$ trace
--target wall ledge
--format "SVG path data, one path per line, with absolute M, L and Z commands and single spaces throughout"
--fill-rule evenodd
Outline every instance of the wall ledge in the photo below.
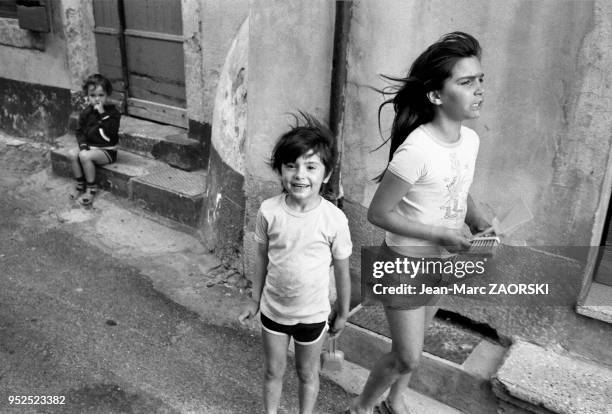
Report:
M 32 32 L 19 27 L 17 19 L 11 18 L 0 18 L 0 45 L 10 46 L 19 48 L 30 49 L 34 49 L 44 51 L 45 49 L 44 35 Z
M 612 324 L 612 287 L 600 283 L 594 282 L 590 285 L 590 289 L 584 302 L 577 305 L 576 310 L 578 314 Z

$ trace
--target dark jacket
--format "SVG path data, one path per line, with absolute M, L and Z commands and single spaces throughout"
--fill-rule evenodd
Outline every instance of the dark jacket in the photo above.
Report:
M 79 119 L 78 126 L 76 130 L 76 138 L 80 149 L 87 149 L 91 146 L 100 147 L 109 147 L 116 146 L 118 142 L 118 134 L 121 114 L 114 105 L 104 105 L 105 113 L 100 115 L 93 107 L 88 105 L 79 115 Z

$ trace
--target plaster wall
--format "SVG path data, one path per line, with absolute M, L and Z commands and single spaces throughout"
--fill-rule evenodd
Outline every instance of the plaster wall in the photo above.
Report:
M 253 237 L 254 221 L 259 205 L 264 199 L 280 193 L 281 187 L 278 179 L 267 163 L 276 140 L 292 123 L 292 118 L 287 114 L 301 110 L 309 112 L 324 121 L 328 121 L 333 45 L 334 15 L 334 2 L 319 0 L 305 2 L 298 0 L 252 0 L 250 12 L 250 32 L 248 66 L 249 71 L 247 136 L 245 150 L 247 156 L 245 162 L 246 221 L 244 242 L 246 275 L 251 275 L 253 251 L 255 244 Z
M 249 41 L 249 23 L 247 18 L 243 23 L 232 44 L 219 78 L 214 105 L 212 133 L 212 144 L 223 160 L 234 170 L 243 176 L 245 172 L 244 162 L 247 119 L 247 84 Z
M 91 74 L 98 72 L 98 65 L 95 41 L 95 37 L 93 31 L 95 25 L 94 20 L 92 0 L 61 0 L 60 5 L 60 10 L 66 45 L 66 61 L 71 91 L 80 91 L 82 86 L 82 81 Z
M 90 0 L 81 2 L 77 0 L 50 0 L 49 5 L 51 28 L 49 33 L 36 33 L 18 28 L 17 19 L 0 18 L 0 60 L 2 64 L 0 68 L 0 77 L 29 83 L 75 90 L 79 90 L 82 77 L 95 70 L 97 64 L 93 34 L 87 35 L 93 27 L 93 15 Z
M 353 224 L 351 228 L 355 245 L 379 244 L 381 233 L 361 224 L 376 187 L 372 179 L 384 169 L 388 155 L 388 146 L 371 153 L 382 141 L 376 114 L 383 97 L 370 88 L 382 88 L 387 84 L 376 75 L 405 75 L 414 59 L 430 44 L 446 32 L 462 29 L 479 39 L 483 48 L 482 64 L 486 75 L 486 104 L 480 119 L 468 125 L 476 130 L 482 139 L 472 193 L 490 219 L 517 197 L 523 198 L 535 216 L 533 221 L 512 235 L 510 242 L 519 245 L 589 245 L 593 236 L 594 222 L 611 149 L 610 118 L 612 76 L 608 69 L 612 63 L 611 40 L 612 5 L 604 1 L 556 1 L 446 0 L 420 1 L 386 0 L 382 2 L 353 1 L 349 49 L 345 122 L 342 134 L 344 149 L 342 171 L 347 213 Z M 612 332 L 608 325 L 578 316 L 570 306 L 534 310 L 503 307 L 479 307 L 456 300 L 450 307 L 475 320 L 486 322 L 508 337 L 518 335 L 542 344 L 556 344 L 604 361 L 612 361 L 611 350 L 603 344 Z M 381 120 L 383 138 L 388 135 L 392 117 L 391 108 L 386 108 Z
M 54 138 L 67 132 L 70 111 L 77 99 L 82 80 L 89 74 L 97 71 L 97 63 L 93 33 L 93 15 L 91 1 L 65 0 L 53 0 L 48 2 L 48 10 L 50 22 L 50 33 L 38 33 L 19 28 L 17 19 L 0 18 L 0 84 L 3 111 L 0 115 L 4 129 L 11 133 L 53 142 Z
M 214 250 L 217 256 L 227 261 L 235 261 L 242 251 L 243 221 L 245 204 L 244 189 L 244 168 L 247 112 L 247 85 L 249 38 L 249 23 L 247 18 L 243 23 L 230 48 L 221 71 L 214 104 L 211 139 L 212 149 L 210 155 L 207 180 L 206 201 L 203 214 L 202 237 L 210 250 Z
M 33 44 L 21 44 L 11 41 L 2 41 L 0 45 L 0 60 L 2 64 L 0 70 L 0 77 L 31 83 L 69 88 L 70 82 L 66 59 L 66 46 L 61 27 L 61 20 L 53 19 L 51 26 L 51 33 L 37 35 L 42 39 L 38 43 L 43 50 L 36 49 Z M 9 34 L 15 38 L 28 35 L 26 30 L 18 28 L 16 19 L 7 19 L 1 18 L 7 30 L 3 32 L 3 37 Z M 56 4 L 52 3 L 53 16 L 57 14 Z
M 213 0 L 196 1 L 192 0 L 182 0 L 182 7 L 184 33 L 186 39 L 184 49 L 185 53 L 186 73 L 187 109 L 189 119 L 204 124 L 212 125 L 213 111 L 217 87 L 223 65 L 229 49 L 239 30 L 249 13 L 249 0 L 229 0 L 221 2 Z

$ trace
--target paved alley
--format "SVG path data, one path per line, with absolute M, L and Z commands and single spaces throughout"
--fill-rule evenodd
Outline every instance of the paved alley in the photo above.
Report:
M 172 262 L 163 253 L 154 251 L 155 243 L 166 243 L 176 247 L 173 239 L 142 241 L 143 248 L 148 246 L 150 255 L 125 247 L 114 254 L 103 242 L 95 243 L 97 235 L 86 221 L 80 222 L 74 217 L 102 216 L 102 207 L 109 207 L 109 200 L 97 200 L 99 210 L 88 211 L 73 207 L 63 198 L 66 180 L 60 181 L 46 174 L 46 149 L 28 144 L 2 143 L 0 188 L 0 309 L 0 413 L 261 413 L 261 376 L 262 358 L 258 333 L 253 330 L 237 329 L 231 326 L 236 309 L 216 309 L 217 314 L 226 314 L 225 319 L 214 323 L 215 313 L 207 320 L 160 293 L 155 287 L 152 268 L 177 280 L 179 272 L 170 267 L 156 266 L 155 255 L 167 262 Z M 322 379 L 319 407 L 321 413 L 340 412 L 351 396 L 329 380 Z M 9 405 L 9 396 L 62 396 L 66 405 Z M 297 386 L 295 374 L 289 370 L 282 406 L 286 413 L 297 412 Z M 199 250 L 182 244 L 175 255 L 201 254 Z M 189 277 L 201 277 L 204 285 L 214 288 L 215 280 L 195 271 Z M 236 287 L 224 286 L 221 294 L 238 296 Z M 213 295 L 209 307 L 216 306 Z

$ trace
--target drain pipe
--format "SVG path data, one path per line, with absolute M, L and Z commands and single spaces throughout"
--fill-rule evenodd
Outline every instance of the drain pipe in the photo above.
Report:
M 343 152 L 342 127 L 343 127 L 345 107 L 347 74 L 347 58 L 352 1 L 348 0 L 336 1 L 333 54 L 330 102 L 329 124 L 331 131 L 335 137 L 335 146 L 338 154 L 338 158 L 328 185 L 328 191 L 331 192 L 336 205 L 342 209 L 344 195 L 342 190 L 341 173 L 341 160 Z

